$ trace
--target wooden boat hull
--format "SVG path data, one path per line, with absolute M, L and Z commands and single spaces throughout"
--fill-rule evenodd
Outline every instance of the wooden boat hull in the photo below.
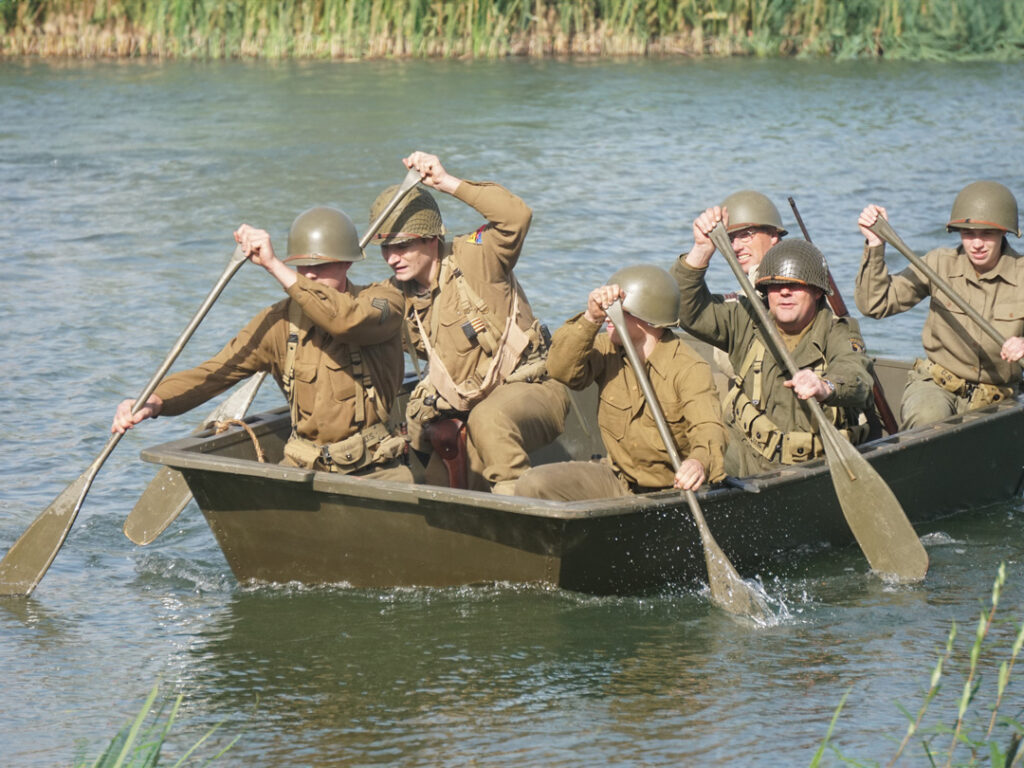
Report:
M 236 577 L 243 582 L 299 582 L 307 584 L 345 584 L 357 587 L 446 586 L 493 582 L 535 583 L 595 594 L 643 594 L 706 578 L 702 547 L 684 498 L 672 491 L 619 499 L 564 503 L 455 490 L 435 486 L 394 484 L 258 463 L 248 434 L 237 429 L 222 434 L 191 437 L 147 449 L 142 458 L 181 470 Z M 914 431 L 876 440 L 864 447 L 865 455 L 891 487 L 914 525 L 1013 497 L 1020 493 L 1024 472 L 1017 448 L 1024 439 L 1024 403 L 1015 399 Z M 821 460 L 744 480 L 742 487 L 727 486 L 703 491 L 698 495 L 710 528 L 741 574 L 751 576 L 783 555 L 854 543 L 836 498 L 827 466 Z M 248 419 L 269 458 L 280 457 L 289 417 L 282 409 Z M 538 460 L 590 456 L 598 436 L 580 421 Z M 895 389 L 903 379 L 906 364 L 879 363 L 879 374 Z M 594 412 L 591 392 L 576 412 L 577 416 Z

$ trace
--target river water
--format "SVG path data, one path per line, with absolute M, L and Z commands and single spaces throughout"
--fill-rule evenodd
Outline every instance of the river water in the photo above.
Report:
M 1024 65 L 789 61 L 194 63 L 0 62 L 0 379 L 0 551 L 6 548 L 101 451 L 115 404 L 141 390 L 222 270 L 233 249 L 231 230 L 243 221 L 268 228 L 281 246 L 293 216 L 313 204 L 337 204 L 363 225 L 375 193 L 405 175 L 399 158 L 415 148 L 433 150 L 457 176 L 501 181 L 531 204 L 536 214 L 518 274 L 538 314 L 554 327 L 581 308 L 589 290 L 628 262 L 668 263 L 689 246 L 692 217 L 738 188 L 755 187 L 775 199 L 793 235 L 799 235 L 785 198 L 792 194 L 850 305 L 861 245 L 855 217 L 868 201 L 886 205 L 895 228 L 920 252 L 951 241 L 943 227 L 955 192 L 976 178 L 997 178 L 1024 196 L 1024 115 L 1019 102 Z M 832 738 L 846 756 L 887 761 L 906 726 L 900 706 L 916 711 L 952 622 L 959 623 L 958 652 L 936 709 L 948 719 L 962 684 L 963 656 L 1000 562 L 1007 562 L 1004 616 L 1024 619 L 1024 514 L 1019 500 L 945 520 L 923 532 L 933 566 L 923 586 L 895 588 L 872 579 L 857 551 L 819 552 L 798 568 L 759 574 L 788 615 L 774 627 L 753 628 L 712 609 L 704 593 L 680 590 L 646 598 L 599 598 L 513 585 L 441 590 L 255 589 L 238 586 L 194 504 L 150 547 L 134 547 L 119 529 L 155 469 L 138 459 L 140 448 L 184 435 L 200 416 L 151 421 L 125 438 L 103 468 L 65 545 L 31 599 L 0 600 L 0 754 L 9 766 L 53 766 L 98 753 L 159 680 L 164 697 L 185 696 L 164 754 L 175 758 L 217 722 L 216 746 L 241 737 L 222 762 L 229 765 L 808 765 L 844 693 L 850 693 Z M 179 368 L 207 358 L 280 291 L 262 271 L 247 266 L 236 276 L 181 357 Z M 864 335 L 876 355 L 917 355 L 923 308 L 887 321 L 863 321 Z M 470 210 L 441 200 L 450 230 L 467 231 L 479 223 Z M 374 248 L 352 272 L 359 282 L 389 274 Z M 1002 642 L 981 660 L 987 686 L 1009 643 Z M 732 290 L 728 269 L 714 261 L 712 286 Z M 1020 716 L 1020 679 L 1010 687 L 1007 714 Z M 276 407 L 282 398 L 267 387 L 257 406 Z

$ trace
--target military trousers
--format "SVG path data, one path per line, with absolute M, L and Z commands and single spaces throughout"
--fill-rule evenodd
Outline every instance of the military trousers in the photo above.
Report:
M 515 495 L 562 501 L 571 501 L 621 497 L 631 495 L 628 487 L 616 474 L 606 461 L 568 461 L 541 465 L 527 470 L 515 483 Z
M 970 406 L 969 398 L 961 396 L 949 391 L 938 385 L 930 374 L 917 370 L 910 370 L 900 405 L 900 429 L 908 429 L 933 423 L 950 416 L 966 412 Z
M 781 462 L 772 462 L 767 459 L 756 449 L 750 443 L 745 435 L 732 424 L 726 424 L 727 444 L 724 456 L 724 469 L 727 475 L 735 477 L 745 477 L 777 469 L 782 466 Z
M 551 378 L 538 382 L 506 382 L 497 387 L 470 411 L 467 421 L 468 482 L 470 488 L 510 494 L 515 481 L 530 468 L 529 453 L 555 440 L 563 432 L 569 405 L 569 394 L 564 385 Z

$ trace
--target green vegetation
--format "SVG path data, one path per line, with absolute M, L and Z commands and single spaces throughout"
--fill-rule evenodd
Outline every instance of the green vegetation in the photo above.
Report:
M 357 59 L 383 57 L 484 57 L 590 55 L 780 56 L 791 55 L 920 59 L 1024 59 L 1024 4 L 1018 0 L 0 0 L 0 56 L 223 58 L 269 58 Z
M 1007 694 L 1014 665 L 1024 645 L 1024 624 L 1018 627 L 1008 620 L 996 621 L 996 613 L 1002 588 L 1006 580 L 1006 567 L 1001 564 L 994 582 L 990 608 L 981 612 L 973 643 L 965 658 L 955 656 L 956 623 L 952 626 L 944 650 L 931 674 L 929 687 L 916 714 L 899 707 L 910 723 L 887 766 L 895 766 L 907 753 L 911 743 L 918 743 L 930 766 L 991 766 L 995 768 L 1020 768 L 1024 763 L 1024 749 L 1020 749 L 1024 731 L 1020 710 L 1021 692 L 1008 699 Z M 943 676 L 952 666 L 962 673 L 963 681 L 955 707 L 955 716 L 949 716 L 949 711 L 933 716 L 934 724 L 925 725 L 926 717 L 941 691 Z M 1008 657 L 1000 663 L 993 680 L 985 681 L 979 663 L 983 652 L 996 650 L 1002 642 L 1008 644 Z M 811 763 L 811 768 L 819 766 L 849 692 L 846 693 L 838 706 L 823 741 Z M 844 755 L 832 744 L 832 749 L 845 764 L 856 766 L 878 766 L 873 762 L 861 762 Z M 1016 711 L 1005 715 L 999 710 L 1010 700 Z M 910 764 L 925 765 L 917 755 Z
M 159 684 L 155 684 L 134 721 L 126 726 L 115 736 L 102 755 L 94 760 L 80 760 L 75 763 L 75 768 L 151 768 L 157 765 L 164 742 L 174 722 L 182 700 L 181 694 L 176 698 L 165 720 L 163 715 L 164 705 L 153 713 L 153 721 L 147 725 L 146 721 L 151 712 L 158 693 Z M 183 766 L 217 729 L 218 724 L 205 733 L 174 765 Z M 203 762 L 206 764 L 220 757 L 233 746 L 239 737 L 235 737 L 225 748 Z

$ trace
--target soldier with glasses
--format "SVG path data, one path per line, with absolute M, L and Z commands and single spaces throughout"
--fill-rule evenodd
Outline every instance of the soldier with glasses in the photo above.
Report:
M 880 318 L 906 311 L 930 296 L 929 312 L 921 334 L 926 358 L 917 360 L 909 376 L 900 407 L 901 427 L 909 429 L 1011 397 L 1019 391 L 1022 371 L 1018 361 L 1024 357 L 1024 260 L 1007 242 L 1009 232 L 1020 238 L 1017 201 L 1009 189 L 996 181 L 976 181 L 963 188 L 955 199 L 946 228 L 960 236 L 956 247 L 940 247 L 928 252 L 923 260 L 960 296 L 1007 338 L 1001 346 L 980 330 L 962 310 L 940 291 L 933 292 L 929 280 L 912 266 L 891 275 L 884 261 L 885 243 L 869 228 L 880 216 L 889 219 L 884 207 L 869 204 L 861 213 L 857 222 L 865 240 L 865 249 L 856 281 L 855 300 L 858 309 L 867 316 Z
M 291 408 L 292 433 L 284 448 L 286 465 L 401 482 L 413 482 L 411 471 L 401 460 L 406 440 L 390 431 L 387 418 L 403 378 L 403 358 L 400 333 L 403 300 L 400 292 L 386 281 L 362 287 L 347 280 L 352 262 L 364 259 L 353 223 L 341 210 L 317 206 L 298 215 L 288 234 L 288 255 L 283 263 L 275 254 L 268 232 L 243 224 L 234 235 L 250 261 L 264 268 L 282 286 L 288 297 L 261 312 L 213 358 L 192 369 L 167 376 L 140 410 L 132 416 L 133 399 L 124 400 L 117 408 L 111 431 L 121 433 L 147 418 L 184 413 L 259 371 L 268 371 L 280 385 Z
M 758 266 L 768 250 L 782 239 L 787 233 L 778 210 L 768 197 L 754 190 L 741 190 L 730 195 L 718 206 L 709 207 L 694 220 L 692 229 L 694 241 L 691 251 L 683 258 L 694 264 L 707 265 L 716 248 L 707 234 L 718 220 L 723 222 L 740 266 L 753 283 L 756 278 Z M 713 361 L 728 383 L 732 380 L 734 373 L 728 357 L 722 350 L 714 348 Z M 725 300 L 735 300 L 737 293 L 722 294 Z M 722 395 L 727 394 L 729 387 L 722 388 Z

